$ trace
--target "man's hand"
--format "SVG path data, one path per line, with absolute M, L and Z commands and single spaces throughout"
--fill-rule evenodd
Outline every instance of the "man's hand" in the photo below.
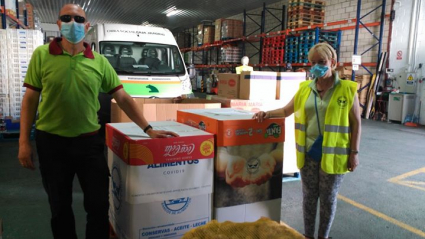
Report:
M 29 142 L 27 143 L 20 143 L 19 148 L 18 158 L 21 165 L 25 168 L 32 169 L 30 170 L 35 170 L 35 167 L 33 161 L 33 156 L 31 144 Z
M 171 136 L 172 137 L 178 137 L 179 135 L 171 131 L 160 130 L 156 130 L 150 129 L 146 132 L 151 138 L 166 138 Z

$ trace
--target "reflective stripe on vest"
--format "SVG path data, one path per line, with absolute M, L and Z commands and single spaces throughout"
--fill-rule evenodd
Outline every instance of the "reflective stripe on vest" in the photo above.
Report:
M 327 132 L 344 133 L 349 133 L 351 132 L 350 127 L 346 126 L 330 125 L 325 125 L 325 131 Z
M 323 146 L 322 149 L 322 153 L 327 154 L 336 154 L 349 155 L 350 153 L 350 148 L 333 147 L 327 147 Z
M 305 132 L 306 128 L 307 127 L 303 124 L 297 123 L 295 123 L 295 130 L 300 130 Z

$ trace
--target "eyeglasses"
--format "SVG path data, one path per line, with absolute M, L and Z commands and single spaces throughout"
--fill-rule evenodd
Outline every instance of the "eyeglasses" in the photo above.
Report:
M 65 15 L 63 15 L 58 18 L 63 22 L 67 23 L 71 21 L 72 19 L 73 18 L 76 23 L 84 23 L 86 19 L 84 18 L 86 17 L 79 16 L 75 15 L 77 16 Z

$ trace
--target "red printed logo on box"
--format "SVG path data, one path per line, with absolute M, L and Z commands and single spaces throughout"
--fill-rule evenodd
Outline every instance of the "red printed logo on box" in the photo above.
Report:
M 230 79 L 228 83 L 229 86 L 234 87 L 236 85 L 236 81 L 234 79 Z

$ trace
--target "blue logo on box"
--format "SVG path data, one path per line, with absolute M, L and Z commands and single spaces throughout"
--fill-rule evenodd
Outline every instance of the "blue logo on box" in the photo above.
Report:
M 117 212 L 119 212 L 121 206 L 122 196 L 123 196 L 122 189 L 122 179 L 120 171 L 119 166 L 115 164 L 113 167 L 111 174 L 112 184 L 112 194 L 114 207 Z
M 187 198 L 181 198 L 177 199 L 167 200 L 162 203 L 162 207 L 166 213 L 176 215 L 174 214 L 179 214 L 185 211 L 188 207 L 190 205 L 191 199 L 190 197 L 185 197 Z

